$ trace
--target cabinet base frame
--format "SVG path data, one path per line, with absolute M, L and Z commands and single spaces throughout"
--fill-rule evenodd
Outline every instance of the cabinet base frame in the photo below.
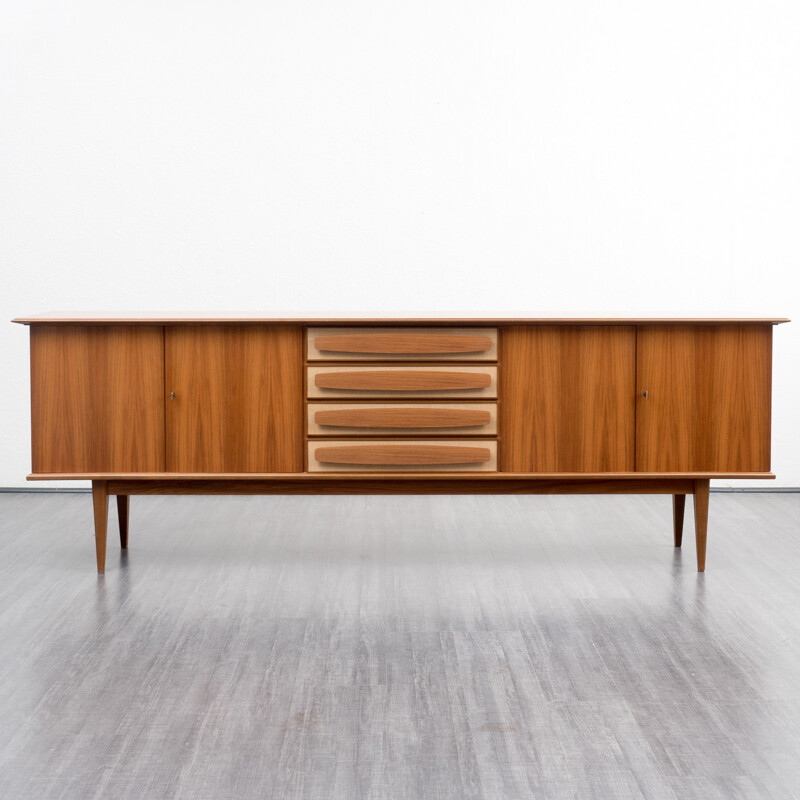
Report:
M 416 478 L 412 481 L 396 477 L 355 476 L 323 476 L 211 479 L 112 479 L 92 480 L 95 535 L 98 574 L 104 574 L 109 494 L 117 496 L 121 545 L 127 548 L 129 495 L 176 495 L 199 494 L 235 495 L 398 494 L 643 494 L 670 494 L 673 498 L 673 526 L 675 547 L 681 544 L 685 495 L 694 495 L 696 545 L 698 572 L 704 572 L 705 564 L 710 482 L 708 478 L 634 478 L 601 479 L 596 477 L 544 478 L 527 478 L 493 475 L 491 480 L 468 476 Z

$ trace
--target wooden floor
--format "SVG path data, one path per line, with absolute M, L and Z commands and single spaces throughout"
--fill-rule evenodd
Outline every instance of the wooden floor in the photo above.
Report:
M 579 798 L 776 799 L 800 797 L 800 494 L 712 494 L 707 573 L 696 573 L 690 502 L 683 551 L 673 550 L 670 497 L 132 497 L 130 552 L 120 554 L 112 503 L 107 573 L 96 576 L 89 495 L 63 494 L 0 494 L 0 798 L 209 798 Z

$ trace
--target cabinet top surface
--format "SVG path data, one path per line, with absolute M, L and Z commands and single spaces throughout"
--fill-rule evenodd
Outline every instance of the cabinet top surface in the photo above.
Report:
M 412 314 L 405 316 L 386 316 L 356 315 L 345 317 L 327 317 L 311 314 L 307 315 L 249 312 L 106 312 L 94 311 L 90 312 L 50 312 L 14 318 L 12 322 L 23 324 L 209 324 L 289 324 L 316 325 L 472 325 L 477 326 L 500 325 L 516 325 L 567 324 L 571 325 L 612 324 L 624 325 L 638 324 L 778 324 L 789 322 L 788 318 L 766 317 L 759 318 L 669 317 L 538 317 L 534 318 L 481 316 L 463 317 L 444 315 L 419 316 Z

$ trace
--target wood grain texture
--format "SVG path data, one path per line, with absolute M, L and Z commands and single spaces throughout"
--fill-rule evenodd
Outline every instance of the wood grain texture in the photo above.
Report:
M 321 351 L 344 354 L 397 355 L 437 355 L 475 353 L 485 353 L 492 345 L 491 339 L 486 336 L 446 334 L 422 334 L 412 330 L 405 333 L 375 333 L 319 335 L 314 338 L 314 346 Z
M 537 478 L 480 472 L 458 473 L 358 473 L 318 472 L 303 475 L 266 478 L 164 478 L 134 479 L 128 478 L 108 479 L 108 491 L 112 494 L 143 495 L 261 495 L 399 495 L 443 494 L 448 495 L 593 494 L 692 494 L 695 489 L 695 480 L 671 477 L 614 479 L 577 477 Z
M 375 328 L 364 327 L 336 328 L 309 328 L 307 334 L 307 360 L 441 360 L 468 360 L 497 361 L 497 328 L 409 328 L 384 326 Z
M 672 497 L 673 503 L 673 538 L 675 547 L 681 547 L 684 521 L 686 495 L 676 494 Z
M 406 370 L 397 369 L 390 371 L 361 371 L 357 372 L 335 371 L 316 375 L 314 382 L 317 387 L 327 389 L 345 389 L 391 391 L 421 391 L 469 389 L 485 388 L 491 383 L 491 376 L 485 373 L 466 373 L 438 370 L 434 371 Z
M 308 441 L 308 473 L 365 471 L 378 472 L 411 471 L 420 473 L 443 471 L 477 471 L 494 472 L 497 468 L 497 443 L 493 440 L 434 440 L 349 440 L 317 439 Z
M 108 325 L 100 327 L 53 325 L 31 327 L 32 468 L 34 473 L 121 472 L 161 471 L 164 467 L 163 366 L 163 328 L 151 326 Z
M 709 497 L 710 485 L 708 480 L 697 480 L 695 484 L 695 489 L 693 498 L 695 519 L 695 527 L 697 562 L 697 572 L 705 572 L 708 521 L 709 509 Z
M 665 326 L 643 327 L 638 329 L 636 469 L 646 471 L 768 471 L 770 467 L 770 427 L 772 326 L 734 325 L 730 326 Z
M 770 480 L 775 478 L 774 473 L 736 473 L 690 472 L 683 473 L 665 472 L 658 473 L 632 472 L 596 473 L 578 472 L 562 473 L 535 473 L 535 480 L 576 480 L 639 481 L 643 482 L 674 478 L 691 482 L 700 479 L 716 480 L 737 478 L 751 480 Z M 117 480 L 128 478 L 139 480 L 181 480 L 206 479 L 206 473 L 153 472 L 149 473 L 79 473 L 66 475 L 45 473 L 27 475 L 29 481 L 47 481 L 67 478 L 77 480 Z M 290 480 L 308 480 L 315 481 L 322 476 L 314 476 L 303 473 L 288 475 L 284 473 L 214 473 L 214 480 L 260 480 L 265 479 Z M 504 483 L 507 479 L 532 478 L 532 473 L 521 473 L 501 472 L 476 476 L 486 481 Z M 418 476 L 406 476 L 406 478 L 416 480 Z M 454 481 L 461 478 L 453 476 Z
M 97 570 L 98 574 L 104 574 L 106 557 L 108 513 L 108 482 L 104 480 L 92 481 L 92 490 L 93 512 L 95 539 L 96 559 Z
M 429 444 L 351 444 L 336 446 L 318 446 L 314 452 L 314 457 L 317 462 L 325 464 L 351 464 L 377 466 L 389 466 L 471 464 L 484 463 L 490 460 L 491 454 L 487 447 Z
M 193 324 L 227 324 L 306 325 L 312 326 L 329 325 L 371 325 L 408 327 L 421 325 L 442 326 L 467 326 L 494 327 L 500 325 L 532 325 L 663 324 L 667 323 L 688 324 L 780 324 L 790 322 L 788 318 L 779 317 L 739 318 L 700 317 L 696 318 L 674 317 L 600 317 L 504 318 L 491 315 L 472 317 L 460 317 L 442 314 L 419 317 L 412 314 L 398 317 L 367 315 L 344 317 L 321 317 L 316 314 L 289 314 L 275 313 L 265 314 L 218 312 L 176 312 L 164 313 L 138 312 L 71 312 L 53 312 L 17 317 L 12 322 L 23 324 L 111 324 L 117 323 L 170 325 Z
M 130 498 L 126 495 L 117 495 L 118 523 L 119 523 L 120 543 L 122 549 L 126 549 L 128 546 L 129 520 L 130 516 Z
M 292 327 L 182 326 L 166 330 L 166 367 L 167 469 L 178 472 L 298 472 L 303 470 L 302 367 L 302 330 Z M 168 399 L 171 392 L 175 392 L 175 399 Z
M 338 397 L 385 397 L 389 396 L 462 397 L 496 398 L 497 368 L 493 366 L 479 367 L 462 366 L 457 368 L 429 367 L 313 367 L 308 367 L 307 390 L 309 398 Z
M 427 404 L 348 404 L 308 403 L 308 433 L 313 435 L 338 434 L 345 432 L 364 434 L 386 431 L 400 433 L 416 432 L 431 433 L 451 432 L 456 433 L 475 433 L 496 434 L 496 403 Z
M 506 328 L 502 329 L 501 428 L 503 438 L 501 470 L 516 472 L 608 472 L 627 471 L 634 469 L 634 411 L 636 330 L 632 327 L 598 326 L 544 326 Z

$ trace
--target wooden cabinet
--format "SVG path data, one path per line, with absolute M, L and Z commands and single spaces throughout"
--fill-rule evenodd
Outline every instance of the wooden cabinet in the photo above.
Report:
M 302 329 L 295 327 L 219 326 L 178 326 L 166 328 L 164 343 L 165 360 L 166 456 L 167 471 L 182 473 L 254 473 L 303 471 L 303 419 Z
M 674 543 L 680 546 L 685 495 L 694 495 L 698 568 L 704 570 L 709 481 L 714 478 L 770 478 L 771 330 L 782 319 L 704 320 L 310 320 L 298 319 L 63 316 L 45 315 L 15 320 L 31 326 L 32 479 L 92 479 L 98 571 L 104 570 L 108 496 L 117 495 L 123 547 L 127 545 L 128 495 L 155 493 L 660 493 L 672 495 Z

